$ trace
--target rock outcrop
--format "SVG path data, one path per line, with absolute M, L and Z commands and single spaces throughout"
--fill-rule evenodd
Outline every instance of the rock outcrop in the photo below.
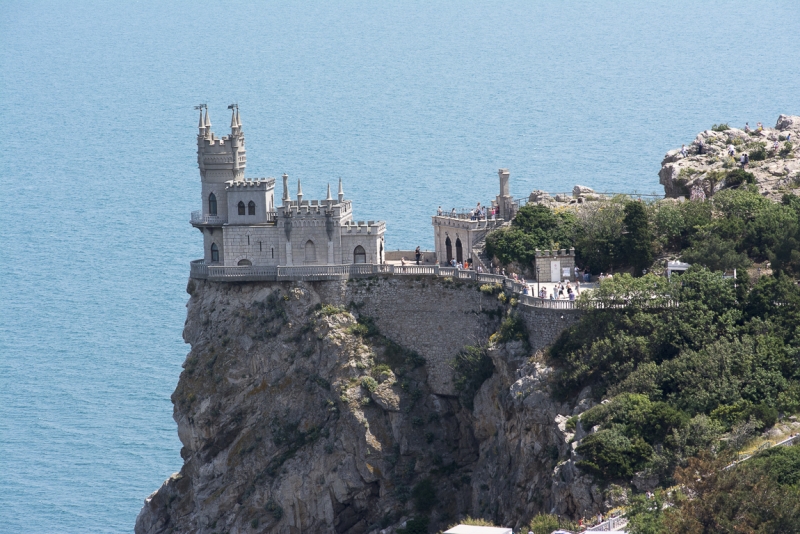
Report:
M 444 525 L 468 513 L 518 527 L 540 511 L 576 516 L 604 510 L 603 493 L 574 466 L 573 433 L 566 429 L 567 418 L 591 406 L 588 390 L 572 403 L 555 401 L 549 393 L 548 378 L 552 370 L 522 342 L 486 345 L 495 370 L 478 388 L 470 407 L 461 393 L 443 394 L 430 383 L 441 379 L 440 371 L 431 373 L 428 357 L 397 343 L 398 333 L 384 337 L 385 320 L 365 316 L 367 295 L 387 287 L 412 303 L 435 292 L 442 313 L 414 326 L 422 340 L 437 333 L 446 339 L 450 315 L 477 292 L 475 285 L 436 280 L 378 280 L 366 282 L 358 291 L 343 282 L 226 284 L 192 280 L 184 338 L 192 347 L 172 399 L 185 465 L 146 500 L 136 522 L 136 534 L 171 532 L 389 533 L 411 517 L 428 514 L 432 527 Z M 494 298 L 462 313 L 474 314 L 492 332 L 507 309 Z M 452 346 L 487 344 L 484 331 L 477 327 L 475 339 L 451 338 Z M 562 313 L 553 319 L 551 330 L 571 320 Z M 545 333 L 532 346 L 548 343 Z
M 800 117 L 780 115 L 775 127 L 749 132 L 734 128 L 719 131 L 709 130 L 700 133 L 688 147 L 685 157 L 679 148 L 668 152 L 662 162 L 659 177 L 668 198 L 689 197 L 693 188 L 699 187 L 705 196 L 710 196 L 720 189 L 727 186 L 726 179 L 728 172 L 741 167 L 740 160 L 742 154 L 749 154 L 750 161 L 745 170 L 753 174 L 758 188 L 763 195 L 778 201 L 784 193 L 793 191 L 797 193 L 800 188 L 800 159 L 797 146 L 800 135 Z M 733 156 L 729 152 L 732 146 Z

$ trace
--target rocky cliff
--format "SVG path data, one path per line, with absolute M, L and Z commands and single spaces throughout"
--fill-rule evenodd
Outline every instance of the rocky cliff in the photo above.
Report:
M 528 338 L 509 342 L 487 341 L 511 308 L 475 285 L 442 280 L 388 277 L 346 282 L 225 284 L 191 280 L 184 338 L 192 346 L 172 399 L 185 465 L 146 500 L 134 527 L 137 534 L 169 532 L 227 533 L 262 532 L 394 532 L 410 518 L 428 517 L 432 531 L 466 514 L 485 517 L 509 525 L 520 525 L 539 511 L 573 515 L 596 512 L 605 508 L 603 493 L 573 466 L 572 434 L 566 430 L 566 419 L 590 406 L 587 391 L 571 403 L 556 402 L 548 390 L 549 369 L 534 350 L 551 342 L 576 315 L 555 309 L 516 313 L 527 326 Z M 462 367 L 454 361 L 465 345 L 483 347 L 477 367 Z
M 797 148 L 800 135 L 800 116 L 780 115 L 774 127 L 750 132 L 722 125 L 714 129 L 701 132 L 687 148 L 686 157 L 679 148 L 669 151 L 662 162 L 659 176 L 667 197 L 676 198 L 682 196 L 689 197 L 692 188 L 697 184 L 707 197 L 723 187 L 733 185 L 725 182 L 728 172 L 738 168 L 742 154 L 748 154 L 750 161 L 745 170 L 753 174 L 759 191 L 774 200 L 779 200 L 784 193 L 791 192 L 798 193 L 800 189 L 800 161 Z M 733 147 L 733 157 L 729 153 L 729 147 Z

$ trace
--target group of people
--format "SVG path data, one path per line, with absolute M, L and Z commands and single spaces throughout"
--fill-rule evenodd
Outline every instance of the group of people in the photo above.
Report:
M 576 281 L 574 287 L 571 282 L 559 282 L 554 285 L 552 292 L 549 292 L 546 285 L 541 286 L 538 297 L 545 300 L 566 300 L 575 301 L 580 292 L 580 281 Z
M 494 220 L 496 218 L 498 211 L 497 207 L 493 206 L 489 208 L 481 206 L 481 202 L 478 202 L 476 207 L 468 212 L 470 220 L 477 220 L 477 221 L 490 219 Z M 457 211 L 453 207 L 450 213 L 450 217 L 455 218 L 457 217 Z M 437 216 L 443 216 L 444 213 L 440 205 L 437 210 Z

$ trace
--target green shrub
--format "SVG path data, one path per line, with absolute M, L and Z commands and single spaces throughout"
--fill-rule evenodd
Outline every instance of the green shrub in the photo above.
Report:
M 653 454 L 653 448 L 640 438 L 630 439 L 617 430 L 613 429 L 603 429 L 584 438 L 576 450 L 584 459 L 578 462 L 577 466 L 583 470 L 599 478 L 606 480 L 622 479 L 630 477 L 637 471 L 641 469 Z
M 503 320 L 497 333 L 493 335 L 493 340 L 499 343 L 504 343 L 512 341 L 527 341 L 527 329 L 524 322 L 517 312 L 508 314 L 504 320 Z
M 483 294 L 492 295 L 501 291 L 503 286 L 500 284 L 485 284 L 480 286 L 480 290 Z
M 454 386 L 459 395 L 460 402 L 468 409 L 472 409 L 474 397 L 480 387 L 494 373 L 494 364 L 486 352 L 486 348 L 482 346 L 466 346 L 456 357 L 453 362 L 454 378 Z
M 711 129 L 716 132 L 723 132 L 731 129 L 727 123 L 722 123 L 720 124 L 714 124 Z
M 361 380 L 361 386 L 366 389 L 370 392 L 374 392 L 378 385 L 378 383 L 375 379 L 370 376 L 364 376 Z
M 742 183 L 755 184 L 755 177 L 752 173 L 745 171 L 742 169 L 737 169 L 730 171 L 726 174 L 725 181 L 726 185 L 730 187 L 741 185 Z
M 783 146 L 779 152 L 779 156 L 784 157 L 789 156 L 791 153 L 793 149 L 793 145 L 791 142 L 787 141 L 783 144 Z
M 555 515 L 540 513 L 532 518 L 528 526 L 528 530 L 532 531 L 535 534 L 551 534 L 554 530 L 563 529 L 574 531 L 579 530 L 576 524 L 570 521 L 561 518 Z
M 756 142 L 754 147 L 749 154 L 750 160 L 755 161 L 762 161 L 767 159 L 768 155 L 766 149 L 766 143 L 760 142 Z
M 329 316 L 338 314 L 343 313 L 347 311 L 342 308 L 329 304 L 322 305 L 319 311 L 319 314 L 325 316 Z

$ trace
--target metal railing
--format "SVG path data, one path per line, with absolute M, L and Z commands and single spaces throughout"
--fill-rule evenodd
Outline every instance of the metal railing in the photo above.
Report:
M 236 266 L 208 265 L 201 259 L 190 262 L 190 278 L 224 282 L 249 281 L 279 281 L 283 280 L 318 281 L 369 277 L 384 274 L 403 276 L 432 276 L 488 284 L 499 284 L 505 290 L 515 294 L 520 304 L 536 308 L 559 309 L 577 309 L 576 302 L 567 300 L 547 300 L 524 294 L 525 284 L 496 274 L 482 273 L 472 270 L 461 270 L 450 267 L 417 265 L 357 264 L 285 266 Z
M 213 215 L 204 215 L 200 210 L 191 212 L 191 217 L 190 222 L 194 224 L 222 225 L 227 223 L 227 218 L 219 216 Z
M 628 523 L 628 519 L 621 516 L 610 518 L 594 526 L 590 527 L 585 531 L 586 533 L 595 532 L 606 532 L 621 531 Z

